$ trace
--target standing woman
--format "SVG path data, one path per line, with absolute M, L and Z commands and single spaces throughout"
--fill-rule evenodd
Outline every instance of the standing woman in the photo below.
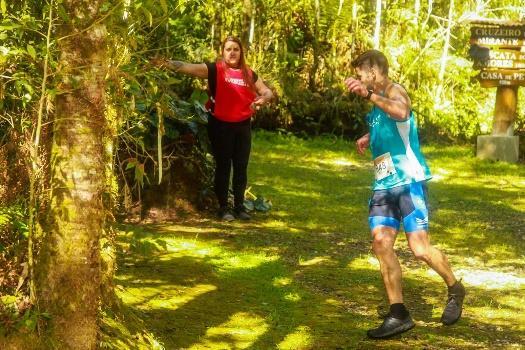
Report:
M 178 72 L 201 78 L 207 78 L 209 99 L 206 106 L 210 114 L 208 125 L 208 132 L 216 165 L 215 169 L 214 188 L 220 206 L 219 211 L 219 216 L 222 220 L 231 221 L 236 217 L 242 220 L 248 220 L 252 217 L 244 210 L 244 195 L 247 184 L 247 169 L 251 147 L 251 117 L 257 109 L 266 104 L 274 97 L 271 91 L 246 64 L 242 44 L 238 38 L 230 36 L 223 41 L 221 48 L 221 57 L 214 63 L 191 64 L 179 61 L 154 59 L 153 64 Z M 228 195 L 230 179 L 230 173 L 233 165 L 233 172 L 232 184 L 234 196 L 234 210 L 232 214 L 228 206 Z

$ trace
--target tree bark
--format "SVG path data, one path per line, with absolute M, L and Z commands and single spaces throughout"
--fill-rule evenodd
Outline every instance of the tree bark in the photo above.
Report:
M 320 62 L 319 55 L 320 55 L 319 38 L 320 32 L 319 34 L 320 11 L 320 5 L 319 0 L 314 0 L 314 10 L 315 14 L 313 26 L 313 34 L 312 47 L 313 61 L 312 66 L 309 73 L 309 91 L 317 91 L 316 82 L 316 77 Z
M 440 68 L 438 76 L 438 85 L 436 89 L 435 96 L 435 101 L 434 99 L 435 104 L 440 104 L 442 100 L 442 94 L 444 86 L 444 79 L 448 57 L 448 52 L 450 45 L 450 38 L 451 34 L 452 24 L 454 9 L 454 0 L 450 0 L 449 5 L 449 10 L 447 26 L 444 42 L 443 50 L 440 62 Z
M 374 49 L 379 49 L 380 47 L 380 38 L 381 22 L 382 4 L 382 0 L 376 0 L 376 18 L 374 36 L 373 41 Z
M 440 69 L 438 78 L 440 82 L 441 86 L 443 81 L 447 63 L 448 57 L 448 52 L 450 45 L 450 39 L 452 24 L 454 9 L 454 0 L 450 0 L 449 5 L 449 12 L 448 17 L 447 28 L 444 43 L 440 66 Z
M 62 3 L 70 19 L 59 26 L 61 38 L 57 41 L 60 54 L 60 93 L 57 97 L 54 120 L 51 159 L 51 205 L 48 224 L 40 253 L 37 269 L 37 287 L 38 305 L 41 311 L 47 311 L 51 316 L 50 332 L 56 346 L 71 349 L 96 349 L 98 329 L 97 323 L 101 290 L 100 251 L 99 242 L 104 224 L 104 208 L 102 198 L 105 188 L 105 170 L 103 140 L 105 125 L 104 111 L 105 107 L 106 41 L 106 28 L 97 21 L 102 0 L 66 0 Z

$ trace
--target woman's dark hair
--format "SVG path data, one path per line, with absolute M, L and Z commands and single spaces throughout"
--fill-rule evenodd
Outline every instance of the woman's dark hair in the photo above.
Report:
M 356 59 L 351 62 L 352 67 L 357 68 L 355 67 L 360 67 L 364 65 L 368 65 L 370 67 L 377 66 L 380 70 L 383 75 L 388 76 L 389 65 L 386 56 L 381 52 L 377 50 L 368 50 L 357 57 Z
M 238 44 L 240 48 L 240 52 L 239 67 L 241 70 L 244 80 L 248 86 L 251 91 L 256 91 L 254 82 L 252 74 L 250 74 L 250 67 L 246 63 L 244 55 L 244 51 L 242 43 L 240 39 L 234 36 L 229 36 L 224 39 L 221 45 L 221 54 L 223 53 L 226 43 L 230 41 Z

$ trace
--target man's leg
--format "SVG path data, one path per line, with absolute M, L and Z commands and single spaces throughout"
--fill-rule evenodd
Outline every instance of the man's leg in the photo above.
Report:
M 416 258 L 425 262 L 443 278 L 448 287 L 448 298 L 446 306 L 441 318 L 442 324 L 449 325 L 454 323 L 461 317 L 463 300 L 465 295 L 465 290 L 461 282 L 457 281 L 444 254 L 430 244 L 428 233 L 428 210 L 426 184 L 421 182 L 411 184 L 409 189 L 402 194 L 400 198 L 400 207 L 403 218 L 403 222 L 409 245 Z
M 411 318 L 409 313 L 403 303 L 401 276 L 401 268 L 397 257 L 394 251 L 394 245 L 399 228 L 401 216 L 399 208 L 397 204 L 397 198 L 400 192 L 400 188 L 385 190 L 379 190 L 375 191 L 370 201 L 369 208 L 369 223 L 373 239 L 372 248 L 379 261 L 380 265 L 381 273 L 390 305 L 390 312 L 379 327 L 368 331 L 367 334 L 370 338 L 386 338 L 406 331 L 414 327 L 414 323 Z
M 397 229 L 387 226 L 379 226 L 372 229 L 373 241 L 372 248 L 380 263 L 381 273 L 389 301 L 390 305 L 390 312 L 379 327 L 368 331 L 367 335 L 372 338 L 385 338 L 405 332 L 414 327 L 414 323 L 411 318 L 409 313 L 403 303 L 401 276 L 401 268 L 397 257 L 393 249 L 397 233 Z
M 385 226 L 380 226 L 373 229 L 372 232 L 373 239 L 372 248 L 374 253 L 379 260 L 381 273 L 384 284 L 390 305 L 397 303 L 403 303 L 401 279 L 401 268 L 393 247 L 397 236 L 397 231 L 393 228 Z
M 410 249 L 411 249 L 417 259 L 425 262 L 442 277 L 446 284 L 450 287 L 454 285 L 457 281 L 452 271 L 445 255 L 439 250 L 430 244 L 428 233 L 424 230 L 411 232 L 406 235 Z
M 425 262 L 435 271 L 441 276 L 447 285 L 448 289 L 448 299 L 440 321 L 446 325 L 451 325 L 461 318 L 463 301 L 466 293 L 464 288 L 460 281 L 457 280 L 453 273 L 446 257 L 442 252 L 430 244 L 428 233 L 424 230 L 407 233 L 407 237 L 410 248 L 417 259 Z

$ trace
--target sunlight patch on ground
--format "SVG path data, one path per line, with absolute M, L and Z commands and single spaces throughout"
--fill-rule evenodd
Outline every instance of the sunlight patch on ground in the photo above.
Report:
M 192 240 L 184 239 L 170 239 L 166 240 L 167 242 L 168 252 L 182 254 L 186 256 L 200 257 L 207 256 L 213 256 L 221 254 L 221 249 L 216 246 L 212 246 L 201 241 L 198 241 L 196 236 L 196 238 Z M 170 258 L 168 255 L 166 258 Z
M 161 227 L 165 230 L 170 231 L 174 233 L 196 233 L 194 234 L 203 233 L 217 233 L 222 232 L 222 230 L 218 228 L 207 227 L 203 228 L 202 227 L 194 226 L 186 225 L 188 226 L 176 225 L 165 225 Z
M 525 303 L 525 294 L 523 293 L 509 293 L 508 295 L 498 298 L 498 302 L 502 305 L 504 305 L 510 308 L 517 310 L 521 310 L 523 307 Z M 519 313 L 521 316 L 523 320 L 524 318 L 524 322 L 521 323 L 522 327 L 525 327 L 525 313 L 521 312 Z
M 286 336 L 283 341 L 278 344 L 277 348 L 280 350 L 305 349 L 307 349 L 311 347 L 313 343 L 313 338 L 311 335 L 311 329 L 307 326 L 299 326 L 291 333 Z
M 212 259 L 212 263 L 218 266 L 222 270 L 252 269 L 257 267 L 263 264 L 276 261 L 279 259 L 279 256 L 267 256 L 261 253 L 260 254 L 240 253 L 233 252 L 231 253 L 223 254 L 223 256 L 219 256 Z
M 516 276 L 510 273 L 486 270 L 464 269 L 455 270 L 455 274 L 458 278 L 462 278 L 465 284 L 486 289 L 521 289 L 525 288 L 525 278 Z M 428 268 L 427 273 L 433 277 L 438 276 L 436 272 Z
M 334 159 L 326 158 L 318 161 L 318 163 L 325 165 L 336 166 L 345 168 L 346 167 L 357 168 L 361 168 L 363 167 L 362 163 L 358 162 L 355 162 L 345 158 L 338 158 Z
M 290 224 L 280 220 L 272 220 L 268 219 L 268 220 L 264 222 L 259 224 L 261 226 L 260 227 L 264 228 L 279 229 L 287 231 L 291 233 L 298 233 L 302 231 L 294 227 L 291 227 Z M 275 215 L 278 213 L 283 213 L 280 211 L 276 211 L 272 213 L 272 216 L 283 216 L 281 215 Z M 285 214 L 286 217 L 289 214 Z
M 268 330 L 268 326 L 262 318 L 256 315 L 244 312 L 239 312 L 230 317 L 228 321 L 216 327 L 212 327 L 208 329 L 200 344 L 196 344 L 190 347 L 189 350 L 208 349 L 245 349 L 250 348 L 255 341 Z
M 293 292 L 291 293 L 287 293 L 284 297 L 285 300 L 293 302 L 297 302 L 301 300 L 302 299 L 300 295 L 297 293 L 293 293 Z
M 433 176 L 431 181 L 436 182 L 440 182 L 449 178 L 451 172 L 445 169 L 441 168 L 434 168 L 433 171 L 432 176 Z
M 290 215 L 288 212 L 282 211 L 275 211 L 271 213 L 273 217 L 274 216 L 282 218 L 286 218 L 291 216 Z
M 349 268 L 354 269 L 377 269 L 379 266 L 379 261 L 374 256 L 370 255 L 363 255 L 361 256 L 356 258 L 351 261 L 348 265 Z
M 521 289 L 525 288 L 525 278 L 516 276 L 510 273 L 499 272 L 487 270 L 474 270 L 460 269 L 455 273 L 460 277 L 462 277 L 467 284 L 488 289 L 521 288 Z
M 277 277 L 273 279 L 273 283 L 272 284 L 276 287 L 283 287 L 291 284 L 292 283 L 292 279 L 287 277 Z
M 287 196 L 305 198 L 309 200 L 319 200 L 320 198 L 320 194 L 319 192 L 305 191 L 296 191 L 288 189 L 283 189 L 282 191 L 281 189 L 281 194 Z
M 305 261 L 300 258 L 299 261 L 299 265 L 302 266 L 309 266 L 316 265 L 331 261 L 331 258 L 326 256 L 321 256 L 323 257 L 316 257 Z
M 288 225 L 286 222 L 278 220 L 270 220 L 266 222 L 265 222 L 263 226 L 269 228 L 275 228 L 284 229 L 288 229 Z
M 179 307 L 204 294 L 214 291 L 218 288 L 214 285 L 208 284 L 199 284 L 193 287 L 183 287 L 171 285 L 166 285 L 150 287 L 144 287 L 139 285 L 139 287 L 128 287 L 125 291 L 121 292 L 117 290 L 117 294 L 125 304 L 136 305 L 140 308 L 151 309 L 149 308 L 158 309 L 160 308 L 165 309 L 175 310 Z M 182 290 L 183 294 L 177 293 L 173 293 L 173 290 Z
M 225 250 L 217 246 L 205 241 L 200 241 L 196 239 L 191 240 L 177 239 L 170 239 L 167 244 L 169 252 L 175 254 L 166 254 L 159 259 L 166 260 L 172 259 L 173 255 L 200 258 L 206 257 L 211 259 L 211 263 L 219 267 L 219 269 L 224 270 L 250 269 L 255 268 L 265 263 L 272 262 L 278 260 L 280 256 L 274 255 L 268 255 L 262 252 L 252 253 L 249 252 L 239 253 L 235 251 Z
M 522 310 L 514 310 L 504 307 L 506 308 L 496 307 L 497 303 L 479 307 L 469 306 L 466 312 L 477 317 L 485 319 L 485 323 L 490 323 L 493 327 L 495 326 L 496 330 L 500 332 L 505 328 L 509 327 L 521 329 L 525 329 L 525 318 Z
M 326 303 L 333 306 L 338 307 L 340 307 L 344 304 L 340 301 L 332 298 L 329 298 L 325 300 Z

